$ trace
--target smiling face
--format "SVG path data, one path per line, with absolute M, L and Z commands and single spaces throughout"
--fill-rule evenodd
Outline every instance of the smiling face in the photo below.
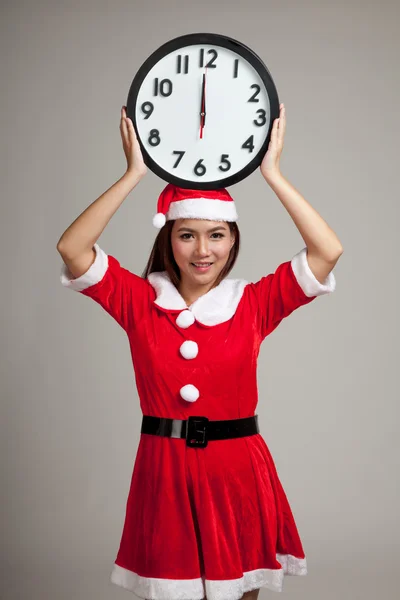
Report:
M 224 222 L 199 219 L 176 219 L 171 232 L 171 244 L 175 260 L 180 270 L 182 284 L 192 287 L 201 286 L 210 286 L 217 278 L 227 261 L 235 239 L 230 230 L 228 223 Z M 193 263 L 212 263 L 211 266 L 197 267 Z

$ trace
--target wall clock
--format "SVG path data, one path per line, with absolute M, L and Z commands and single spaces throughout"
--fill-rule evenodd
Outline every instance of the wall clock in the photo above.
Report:
M 279 118 L 279 101 L 276 87 L 266 66 L 253 50 L 238 41 L 224 35 L 209 33 L 194 33 L 175 38 L 165 43 L 150 55 L 140 68 L 132 81 L 127 100 L 127 116 L 133 121 L 146 165 L 159 177 L 179 187 L 197 189 L 216 189 L 229 186 L 242 180 L 253 172 L 260 164 L 267 150 L 274 119 Z

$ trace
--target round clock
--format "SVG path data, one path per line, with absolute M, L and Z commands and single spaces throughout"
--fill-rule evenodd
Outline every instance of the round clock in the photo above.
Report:
M 253 172 L 260 164 L 268 148 L 273 121 L 279 117 L 279 100 L 275 85 L 267 68 L 255 52 L 240 42 L 222 35 L 209 33 L 194 33 L 175 38 L 164 44 L 148 57 L 138 71 L 130 87 L 127 102 L 127 116 L 133 121 L 146 165 L 159 177 L 182 188 L 203 189 L 216 189 L 229 186 L 242 180 Z

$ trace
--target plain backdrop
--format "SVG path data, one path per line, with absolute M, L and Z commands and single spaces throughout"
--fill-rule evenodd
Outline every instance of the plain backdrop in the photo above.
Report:
M 108 582 L 120 539 L 141 421 L 141 416 L 127 337 L 113 319 L 91 300 L 60 286 L 61 259 L 55 247 L 61 234 L 86 207 L 123 175 L 126 167 L 119 130 L 120 112 L 137 69 L 156 48 L 174 37 L 195 32 L 220 33 L 238 39 L 259 54 L 271 73 L 288 116 L 281 165 L 282 174 L 304 195 L 337 234 L 345 250 L 334 271 L 338 289 L 293 313 L 264 341 L 259 358 L 259 417 L 261 432 L 272 453 L 304 544 L 310 574 L 305 577 L 285 577 L 283 596 L 307 600 L 397 599 L 397 563 L 399 555 L 399 392 L 398 387 L 399 221 L 399 5 L 392 0 L 335 2 L 282 0 L 141 2 L 124 0 L 16 1 L 1 4 L 1 353 L 1 435 L 1 559 L 0 596 L 2 600 L 108 600 L 127 597 L 130 593 Z M 258 171 L 229 189 L 238 207 L 243 249 L 230 276 L 256 281 L 305 246 L 288 213 Z M 149 172 L 123 203 L 99 239 L 100 246 L 132 271 L 141 275 L 157 232 L 151 223 L 158 196 L 166 182 Z M 262 588 L 260 600 L 274 593 Z

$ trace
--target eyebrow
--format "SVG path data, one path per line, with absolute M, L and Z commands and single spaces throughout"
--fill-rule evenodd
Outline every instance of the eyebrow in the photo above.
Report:
M 226 229 L 226 228 L 222 226 L 218 226 L 208 230 L 208 232 L 213 232 L 221 229 L 225 231 Z M 177 230 L 179 232 L 185 230 L 185 231 L 196 232 L 196 231 L 197 230 L 186 227 L 182 227 Z

